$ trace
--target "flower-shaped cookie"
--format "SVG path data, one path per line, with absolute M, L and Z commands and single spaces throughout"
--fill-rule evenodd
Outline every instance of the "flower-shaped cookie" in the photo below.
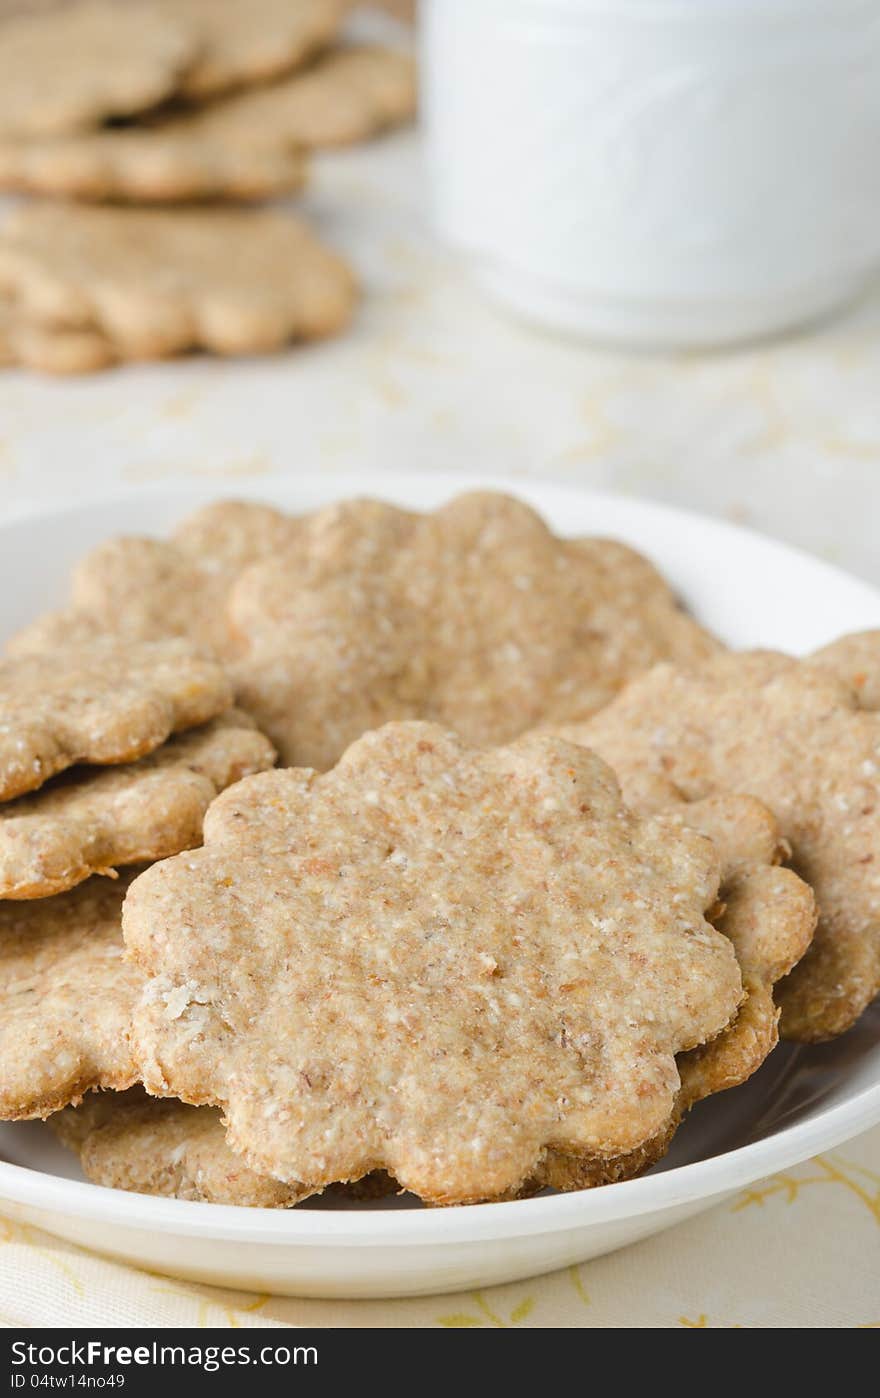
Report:
M 336 333 L 351 319 L 357 295 L 353 275 L 344 260 L 326 248 L 302 219 L 262 210 L 137 208 L 36 202 L 17 209 L 0 232 L 0 285 L 24 318 L 44 326 L 99 331 L 120 360 L 159 358 L 201 348 L 225 356 L 277 350 L 295 339 L 312 339 Z
M 719 645 L 680 609 L 665 582 L 647 561 L 621 544 L 601 539 L 560 540 L 526 504 L 496 493 L 466 494 L 430 515 L 416 515 L 378 502 L 355 501 L 319 512 L 307 521 L 297 545 L 246 571 L 232 590 L 229 616 L 245 650 L 235 675 L 243 707 L 254 714 L 287 763 L 327 769 L 359 734 L 389 719 L 422 718 L 450 725 L 472 742 L 502 743 L 535 724 L 584 718 L 609 701 L 625 681 L 665 657 L 691 663 L 715 652 Z
M 587 723 L 563 730 L 567 736 L 596 750 L 614 767 L 630 800 L 643 807 L 651 779 L 672 782 L 684 799 L 694 800 L 715 792 L 733 791 L 755 795 L 773 812 L 792 851 L 792 866 L 814 889 L 821 916 L 811 950 L 778 988 L 784 1036 L 805 1041 L 831 1038 L 847 1029 L 880 990 L 880 715 L 860 707 L 853 688 L 816 664 L 768 652 L 722 656 L 691 674 L 665 665 L 630 685 L 614 703 Z
M 328 146 L 362 139 L 412 116 L 415 106 L 415 68 L 409 56 L 391 50 L 359 45 L 333 50 L 313 65 L 270 86 L 246 91 L 202 108 L 176 108 L 148 122 L 29 140 L 0 140 L 0 187 L 89 200 L 176 202 L 212 199 L 260 200 L 301 188 L 307 172 L 303 146 Z
M 255 715 L 286 763 L 328 768 L 359 734 L 390 719 L 426 718 L 450 724 L 472 741 L 505 742 L 534 724 L 581 719 L 607 703 L 627 680 L 667 657 L 688 664 L 716 653 L 720 644 L 681 610 L 665 582 L 647 560 L 620 543 L 599 538 L 558 539 L 528 506 L 507 496 L 487 492 L 461 496 L 433 514 L 420 515 L 374 501 L 353 500 L 296 519 L 260 505 L 234 501 L 217 503 L 185 520 L 170 541 L 130 538 L 113 539 L 85 558 L 75 572 L 70 609 L 40 619 L 13 641 L 14 652 L 42 651 L 66 634 L 86 637 L 119 630 L 142 639 L 183 634 L 237 662 L 235 675 L 242 705 Z
M 326 776 L 298 769 L 250 777 L 217 799 L 205 820 L 205 847 L 155 865 L 131 885 L 124 913 L 125 942 L 150 979 L 135 1021 L 143 1080 L 150 1092 L 224 1107 L 231 1145 L 253 1169 L 309 1190 L 385 1167 L 401 1185 L 436 1203 L 499 1198 L 521 1189 L 552 1152 L 608 1158 L 639 1147 L 668 1122 L 679 1086 L 674 1056 L 709 1040 L 729 1023 L 742 998 L 742 981 L 731 942 L 705 920 L 719 887 L 720 865 L 711 841 L 662 816 L 640 819 L 624 810 L 613 774 L 594 755 L 552 738 L 527 738 L 507 748 L 476 751 L 436 725 L 404 722 L 366 734 Z

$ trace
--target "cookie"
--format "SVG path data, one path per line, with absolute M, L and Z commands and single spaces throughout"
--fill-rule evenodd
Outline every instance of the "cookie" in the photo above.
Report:
M 243 652 L 234 676 L 242 701 L 275 743 L 285 764 L 328 768 L 359 734 L 390 719 L 422 718 L 448 725 L 476 744 L 504 743 L 532 725 L 585 717 L 604 706 L 628 679 L 667 657 L 689 662 L 715 653 L 719 644 L 681 610 L 666 583 L 644 557 L 609 539 L 558 539 L 527 505 L 503 495 L 486 492 L 463 495 L 428 516 L 372 501 L 351 501 L 319 512 L 309 520 L 299 544 L 248 569 L 231 590 L 228 613 Z
M 150 1098 L 138 1086 L 124 1093 L 89 1093 L 79 1107 L 69 1107 L 48 1118 L 48 1124 L 65 1146 L 78 1156 L 85 1176 L 99 1185 L 147 1194 L 239 1206 L 289 1208 L 304 1197 L 298 1190 L 250 1170 L 227 1145 L 220 1112 L 209 1107 L 193 1107 L 172 1099 Z M 395 1192 L 395 1184 L 379 1173 L 344 1188 L 347 1198 L 379 1198 Z
M 791 870 L 777 866 L 782 851 L 775 820 L 753 797 L 717 797 L 675 809 L 678 822 L 711 837 L 722 862 L 721 902 L 710 919 L 733 943 L 747 996 L 730 1026 L 708 1044 L 679 1056 L 677 1063 L 681 1084 L 669 1122 L 639 1150 L 614 1159 L 574 1160 L 553 1152 L 528 1192 L 548 1186 L 564 1189 L 589 1187 L 633 1177 L 657 1162 L 665 1154 L 684 1115 L 699 1100 L 744 1082 L 766 1058 L 776 1043 L 778 1012 L 773 999 L 773 986 L 805 954 L 817 919 L 813 893 Z M 147 1098 L 139 1088 L 124 1095 L 89 1095 L 79 1108 L 66 1110 L 48 1120 L 62 1140 L 79 1155 L 87 1177 L 102 1185 L 182 1198 L 286 1208 L 300 1199 L 299 1193 L 248 1169 L 226 1143 L 220 1112 L 208 1107 L 195 1108 L 171 1099 Z M 394 1192 L 394 1183 L 377 1174 L 348 1189 L 359 1197 L 379 1197 Z
M 668 1121 L 678 1088 L 675 1055 L 712 1038 L 731 1021 L 743 994 L 732 943 L 705 920 L 720 887 L 720 861 L 710 841 L 661 816 L 641 819 L 623 809 L 614 775 L 593 754 L 550 738 L 527 738 L 505 749 L 475 750 L 434 724 L 405 722 L 364 735 L 328 775 L 294 769 L 250 777 L 218 798 L 207 813 L 204 848 L 151 866 L 130 888 L 123 920 L 127 946 L 150 980 L 135 1017 L 142 1078 L 149 1092 L 224 1108 L 230 1145 L 253 1170 L 310 1191 L 384 1167 L 403 1187 L 436 1204 L 506 1197 L 532 1177 L 549 1152 L 612 1157 L 645 1143 Z
M 372 0 L 372 4 L 388 11 L 398 19 L 408 22 L 413 22 L 416 17 L 416 0 Z
M 4 801 L 40 787 L 48 778 L 77 763 L 110 764 L 134 761 L 159 746 L 171 733 L 204 723 L 231 705 L 230 684 L 221 666 L 179 640 L 143 643 L 109 639 L 0 661 L 0 800 Z
M 172 93 L 197 55 L 198 38 L 192 26 L 181 19 L 178 0 L 170 10 L 139 3 L 121 5 L 111 0 L 84 0 L 76 5 L 12 19 L 4 25 L 0 45 L 0 135 L 27 137 L 53 135 L 89 128 L 107 118 L 131 115 L 162 101 Z
M 40 899 L 73 887 L 95 873 L 107 873 L 122 866 L 157 860 L 200 844 L 205 811 L 217 794 L 243 777 L 273 766 L 274 750 L 245 715 L 231 711 L 210 723 L 173 738 L 139 761 L 108 769 L 77 769 L 36 792 L 0 806 L 0 899 Z
M 53 328 L 26 321 L 8 300 L 0 298 L 0 367 L 19 366 L 45 373 L 63 375 L 93 372 L 115 363 L 116 355 L 108 340 L 96 330 Z
M 182 1199 L 258 1207 L 283 1208 L 297 1203 L 303 1194 L 279 1182 L 251 1171 L 227 1146 L 220 1113 L 210 1108 L 196 1108 L 176 1101 L 151 1098 L 135 1087 L 125 1094 L 89 1094 L 78 1107 L 71 1107 L 50 1117 L 49 1124 L 65 1146 L 78 1154 L 84 1174 L 92 1181 L 107 1187 Z
M 667 656 L 687 662 L 716 653 L 720 644 L 679 608 L 666 583 L 643 557 L 613 540 L 558 540 L 526 504 L 489 492 L 461 496 L 431 516 L 412 513 L 374 501 L 348 501 L 299 518 L 256 504 L 225 500 L 199 511 L 180 525 L 170 541 L 113 539 L 86 557 L 75 571 L 70 607 L 32 623 L 11 642 L 12 652 L 41 651 L 68 633 L 84 637 L 120 629 L 140 639 L 178 633 L 210 647 L 234 666 L 242 700 L 281 751 L 284 763 L 327 767 L 362 732 L 392 718 L 425 717 L 449 723 L 476 741 L 502 742 L 543 719 L 588 715 L 608 701 L 627 679 Z
M 298 542 L 303 526 L 300 520 L 267 506 L 241 501 L 224 501 L 207 506 L 183 521 L 169 541 L 127 536 L 110 539 L 87 555 L 73 572 L 70 607 L 44 615 L 17 634 L 7 646 L 11 654 L 39 653 L 60 644 L 68 636 L 81 643 L 107 634 L 120 633 L 137 640 L 156 640 L 170 635 L 186 637 L 226 657 L 234 651 L 226 615 L 226 601 L 231 585 L 248 564 Z
M 21 14 L 32 14 L 54 8 L 70 2 L 70 0 L 0 0 L 0 22 L 4 22 Z
M 792 852 L 792 866 L 814 889 L 821 915 L 811 949 L 778 989 L 783 1036 L 808 1043 L 834 1037 L 849 1028 L 880 990 L 880 715 L 861 708 L 851 685 L 813 663 L 775 653 L 757 653 L 723 656 L 690 673 L 665 665 L 631 684 L 615 702 L 589 722 L 562 731 L 596 750 L 614 767 L 630 800 L 643 805 L 646 773 L 672 782 L 686 800 L 725 790 L 751 793 L 771 809 Z
M 226 134 L 214 111 L 171 111 L 146 122 L 40 139 L 0 141 L 0 188 L 73 199 L 126 203 L 180 203 L 198 200 L 254 201 L 299 191 L 305 182 L 307 165 L 299 145 L 273 132 L 243 131 L 238 141 Z
M 132 1010 L 142 981 L 137 970 L 126 961 L 120 931 L 120 913 L 128 882 L 96 879 L 60 896 L 33 903 L 0 902 L 0 1119 L 40 1118 L 81 1099 L 84 1093 L 95 1088 L 126 1089 L 139 1079 L 131 1042 Z
M 149 359 L 201 348 L 226 356 L 275 350 L 294 339 L 318 338 L 339 331 L 351 317 L 355 299 L 354 281 L 346 263 L 322 245 L 303 220 L 263 211 L 130 209 L 35 203 L 16 210 L 0 235 L 0 283 L 28 319 L 58 327 L 96 329 L 110 340 L 121 359 Z
M 180 522 L 171 535 L 174 544 L 188 558 L 199 563 L 210 572 L 223 571 L 231 577 L 262 557 L 296 545 L 307 525 L 307 517 L 290 515 L 264 503 L 234 499 L 213 502 L 195 511 Z
M 714 926 L 731 940 L 740 966 L 746 997 L 732 1023 L 710 1042 L 677 1057 L 681 1084 L 668 1122 L 641 1148 L 612 1160 L 569 1161 L 560 1155 L 551 1157 L 536 1183 L 564 1189 L 581 1188 L 623 1180 L 642 1173 L 664 1156 L 687 1112 L 700 1100 L 744 1083 L 761 1065 L 778 1042 L 778 1012 L 773 988 L 803 958 L 811 943 L 818 915 L 812 890 L 790 869 L 778 866 L 787 851 L 772 814 L 753 797 L 717 796 L 688 805 L 679 805 L 670 812 L 680 823 L 709 837 L 721 857 L 723 871 L 719 905 L 709 916 Z
M 244 92 L 201 108 L 172 109 L 146 122 L 44 139 L 0 141 L 0 188 L 89 200 L 123 202 L 179 202 L 210 199 L 261 200 L 300 189 L 306 176 L 303 146 L 321 147 L 358 141 L 412 117 L 416 106 L 415 66 L 408 56 L 374 46 L 361 45 L 334 50 L 309 68 L 267 88 Z
M 179 89 L 189 97 L 203 97 L 241 85 L 259 83 L 298 66 L 333 41 L 341 26 L 348 5 L 342 0 L 241 0 L 156 0 L 157 6 L 173 20 L 182 19 L 197 33 L 199 54 L 183 75 Z
M 212 119 L 214 131 L 228 142 L 265 139 L 268 131 L 283 140 L 313 149 L 352 144 L 414 118 L 417 98 L 416 64 L 409 54 L 377 45 L 352 44 L 332 49 L 309 68 L 267 88 L 243 93 L 205 112 Z
M 844 636 L 813 654 L 809 662 L 827 671 L 851 687 L 861 708 L 880 712 L 880 630 L 871 630 Z

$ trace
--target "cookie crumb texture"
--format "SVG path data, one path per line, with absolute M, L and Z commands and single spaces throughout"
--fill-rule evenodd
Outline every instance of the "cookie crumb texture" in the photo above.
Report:
M 831 1038 L 849 1029 L 880 989 L 880 717 L 852 683 L 852 655 L 871 643 L 864 640 L 822 654 L 819 662 L 760 652 L 723 656 L 690 674 L 665 665 L 633 683 L 610 707 L 586 724 L 563 730 L 566 736 L 594 747 L 614 768 L 634 805 L 644 801 L 647 775 L 673 783 L 683 797 L 694 800 L 724 790 L 754 794 L 772 811 L 791 850 L 793 867 L 814 889 L 821 915 L 811 949 L 778 988 L 783 1036 L 806 1043 Z
M 251 777 L 217 798 L 205 822 L 205 847 L 153 866 L 131 886 L 124 913 L 125 942 L 150 979 L 134 1023 L 144 1081 L 150 1092 L 223 1107 L 231 1145 L 252 1169 L 306 1192 L 382 1169 L 428 1202 L 449 1203 L 508 1197 L 522 1188 L 551 1153 L 608 1158 L 639 1147 L 669 1121 L 679 1083 L 674 1056 L 717 1035 L 734 1016 L 744 992 L 732 944 L 703 915 L 716 900 L 721 870 L 712 842 L 662 816 L 640 819 L 624 810 L 613 774 L 591 754 L 550 738 L 527 738 L 505 749 L 476 751 L 435 725 L 403 722 L 365 735 L 326 776 L 293 769 Z
M 107 1187 L 182 1199 L 256 1207 L 286 1208 L 299 1201 L 302 1194 L 272 1179 L 255 1174 L 227 1146 L 219 1112 L 210 1108 L 197 1108 L 174 1101 L 150 1098 L 137 1087 L 123 1094 L 90 1093 L 78 1107 L 71 1107 L 49 1118 L 50 1125 L 64 1145 L 78 1154 L 84 1174 L 94 1182 Z
M 132 1011 L 142 982 L 137 970 L 125 960 L 121 931 L 121 909 L 129 880 L 93 880 L 57 897 L 33 903 L 0 902 L 0 1120 L 43 1117 L 79 1100 L 94 1087 L 123 1090 L 139 1080 L 132 1044 Z
M 37 792 L 0 805 L 0 899 L 39 899 L 76 886 L 94 873 L 107 873 L 122 866 L 155 861 L 200 844 L 205 811 L 218 793 L 241 778 L 273 766 L 275 751 L 247 716 L 233 710 L 214 721 L 172 738 L 141 760 L 105 769 L 85 768 L 68 773 Z
M 666 582 L 646 558 L 612 539 L 559 539 L 527 504 L 497 492 L 464 493 L 429 515 L 370 500 L 349 500 L 300 517 L 247 501 L 218 501 L 182 521 L 169 541 L 126 537 L 109 540 L 84 558 L 75 570 L 69 607 L 33 622 L 10 643 L 14 653 L 41 652 L 67 637 L 120 632 L 144 640 L 175 634 L 211 648 L 233 667 L 238 694 L 279 750 L 283 764 L 327 769 L 360 734 L 389 720 L 417 718 L 447 723 L 475 743 L 506 743 L 531 726 L 585 718 L 613 698 L 625 682 L 665 658 L 691 665 L 718 652 L 721 644 L 681 609 Z
M 305 1197 L 296 1189 L 250 1170 L 228 1145 L 220 1111 L 209 1107 L 196 1108 L 175 1100 L 149 1097 L 139 1086 L 122 1093 L 90 1092 L 79 1106 L 67 1108 L 49 1117 L 47 1122 L 61 1142 L 78 1156 L 84 1173 L 91 1181 L 106 1187 L 188 1200 L 252 1207 L 290 1208 Z M 379 1172 L 366 1179 L 330 1189 L 345 1198 L 371 1199 L 384 1198 L 396 1191 L 395 1183 Z
M 204 723 L 230 706 L 233 692 L 221 666 L 181 640 L 143 643 L 107 639 L 39 654 L 21 655 L 0 662 L 0 801 L 37 789 L 50 777 L 76 763 L 113 764 L 138 759 L 160 745 L 171 733 Z
M 731 940 L 742 975 L 745 998 L 730 1025 L 709 1042 L 677 1057 L 680 1085 L 669 1120 L 644 1146 L 614 1159 L 572 1160 L 558 1154 L 549 1159 L 536 1183 L 567 1189 L 592 1187 L 641 1175 L 664 1156 L 687 1112 L 706 1097 L 742 1084 L 758 1069 L 778 1043 L 779 1010 L 775 1000 L 775 986 L 799 962 L 809 948 L 816 927 L 817 910 L 812 890 L 790 869 L 778 865 L 786 850 L 773 815 L 751 796 L 724 795 L 670 808 L 669 816 L 712 840 L 723 866 L 718 903 L 709 916 L 714 926 Z

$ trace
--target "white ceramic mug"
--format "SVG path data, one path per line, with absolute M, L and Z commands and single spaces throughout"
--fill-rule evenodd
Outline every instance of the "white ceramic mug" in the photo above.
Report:
M 880 0 L 422 0 L 423 96 L 435 217 L 442 235 L 469 251 L 478 280 L 514 309 L 556 328 L 643 345 L 715 345 L 767 334 L 820 316 L 857 294 L 880 263 Z

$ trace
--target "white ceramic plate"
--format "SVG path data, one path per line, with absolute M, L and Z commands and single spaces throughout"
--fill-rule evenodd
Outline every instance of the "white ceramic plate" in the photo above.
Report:
M 406 1204 L 331 1207 L 320 1202 L 284 1212 L 174 1201 L 109 1190 L 85 1183 L 69 1157 L 39 1122 L 0 1126 L 0 1207 L 6 1213 L 99 1251 L 181 1277 L 267 1292 L 333 1297 L 384 1296 L 448 1291 L 503 1282 L 577 1263 L 668 1227 L 761 1178 L 834 1146 L 880 1121 L 880 1004 L 848 1036 L 817 1048 L 779 1047 L 749 1084 L 707 1101 L 690 1116 L 666 1162 L 641 1179 L 586 1192 L 463 1208 L 428 1210 Z M 818 561 L 738 528 L 646 503 L 541 483 L 490 480 L 478 483 L 512 490 L 534 503 L 561 532 L 610 534 L 624 539 L 653 557 L 702 620 L 735 646 L 766 645 L 804 652 L 842 632 L 880 625 L 880 593 Z M 215 487 L 132 494 L 0 526 L 0 637 L 62 599 L 68 568 L 84 551 L 114 532 L 165 532 L 184 512 L 220 493 Z M 243 493 L 300 511 L 342 496 L 369 493 L 417 507 L 430 507 L 475 482 L 467 477 L 409 476 L 275 478 Z

